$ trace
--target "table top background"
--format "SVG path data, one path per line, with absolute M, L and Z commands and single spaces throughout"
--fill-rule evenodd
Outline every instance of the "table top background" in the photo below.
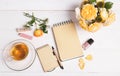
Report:
M 0 75 L 7 75 L 12 74 L 13 76 L 17 74 L 21 75 L 25 75 L 28 74 L 32 76 L 33 75 L 92 75 L 92 76 L 97 74 L 98 75 L 106 75 L 110 74 L 111 76 L 114 75 L 118 75 L 118 74 L 120 71 L 120 25 L 120 11 L 119 5 L 120 7 L 120 2 L 119 0 L 115 0 L 113 1 L 114 3 L 113 10 L 116 14 L 116 21 L 111 25 L 107 27 L 102 27 L 98 32 L 94 33 L 90 33 L 85 31 L 81 29 L 77 23 L 77 19 L 76 21 L 75 16 L 74 8 L 78 6 L 80 4 L 81 0 L 28 0 L 19 0 L 21 1 L 15 0 L 1 0 L 0 5 L 0 51 Z M 62 62 L 64 66 L 65 69 L 63 70 L 62 71 L 59 67 L 57 68 L 52 72 L 48 73 L 44 73 L 42 70 L 41 66 L 37 57 L 36 57 L 35 61 L 31 67 L 26 70 L 18 72 L 8 69 L 3 62 L 2 57 L 2 52 L 4 48 L 7 44 L 8 43 L 16 39 L 21 39 L 21 37 L 19 37 L 15 31 L 15 28 L 20 27 L 29 19 L 23 16 L 23 12 L 27 12 L 31 13 L 34 12 L 35 16 L 39 17 L 40 18 L 49 18 L 49 22 L 48 24 L 52 27 L 53 24 L 56 23 L 66 20 L 71 19 L 75 22 L 77 31 L 79 36 L 80 41 L 81 43 L 85 42 L 88 38 L 93 38 L 95 41 L 95 43 L 88 49 L 84 52 L 86 54 L 84 55 L 91 54 L 93 55 L 93 60 L 91 61 L 86 61 L 86 65 L 84 70 L 80 70 L 78 66 L 78 62 L 79 58 L 68 61 Z M 32 42 L 35 47 L 36 48 L 41 46 L 45 44 L 50 44 L 51 46 L 55 46 L 51 31 L 51 29 L 47 29 L 49 30 L 49 33 L 44 35 L 43 37 L 37 38 L 34 37 L 33 40 L 28 40 L 31 42 Z M 26 34 L 28 34 L 32 35 L 32 32 L 30 32 Z

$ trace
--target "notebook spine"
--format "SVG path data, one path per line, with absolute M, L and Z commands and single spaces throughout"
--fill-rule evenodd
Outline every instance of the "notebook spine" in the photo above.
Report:
M 71 20 L 67 20 L 59 23 L 53 24 L 53 26 L 59 26 L 72 23 L 74 22 L 70 19 Z

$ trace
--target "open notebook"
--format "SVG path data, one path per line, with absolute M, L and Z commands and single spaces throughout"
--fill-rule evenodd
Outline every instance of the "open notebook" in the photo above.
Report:
M 54 35 L 55 43 L 56 41 L 57 50 L 59 54 L 59 56 L 61 60 L 62 61 L 70 59 L 77 57 L 82 56 L 83 52 L 82 54 L 82 49 L 79 38 L 78 37 L 76 29 L 74 23 L 73 24 L 72 20 L 67 20 L 69 21 L 65 21 L 60 23 L 54 24 L 52 30 Z

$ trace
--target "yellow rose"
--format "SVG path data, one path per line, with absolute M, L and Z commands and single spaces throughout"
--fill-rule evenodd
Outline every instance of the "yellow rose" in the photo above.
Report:
M 110 13 L 107 20 L 105 21 L 104 26 L 107 26 L 111 24 L 115 21 L 115 13 Z
M 98 31 L 101 27 L 102 24 L 97 22 L 94 23 L 90 25 L 89 24 L 88 31 L 93 32 L 94 32 Z
M 105 8 L 101 8 L 100 11 L 100 15 L 102 19 L 103 23 L 106 19 L 107 21 L 108 15 L 108 13 L 106 9 Z
M 85 6 L 84 4 L 81 10 L 81 15 L 84 19 L 89 20 L 95 19 L 97 16 L 97 12 L 98 12 L 97 8 L 93 7 L 95 6 L 91 4 L 86 4 Z

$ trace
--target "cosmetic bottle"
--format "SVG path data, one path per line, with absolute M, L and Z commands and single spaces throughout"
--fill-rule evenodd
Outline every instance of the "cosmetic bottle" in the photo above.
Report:
M 85 51 L 87 49 L 93 44 L 94 40 L 92 38 L 88 39 L 85 43 L 83 43 L 82 47 Z

